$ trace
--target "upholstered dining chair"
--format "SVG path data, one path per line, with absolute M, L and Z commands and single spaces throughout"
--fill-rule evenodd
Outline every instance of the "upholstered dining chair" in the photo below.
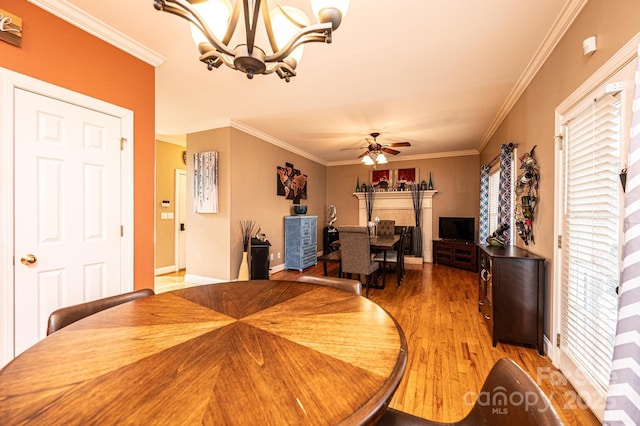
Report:
M 114 306 L 145 297 L 150 296 L 155 294 L 153 290 L 149 289 L 143 289 L 135 291 L 108 297 L 74 305 L 58 309 L 51 313 L 48 320 L 47 336 L 81 319 Z
M 395 220 L 380 220 L 377 226 L 377 235 L 380 236 L 393 236 L 395 233 Z
M 342 269 L 342 274 L 357 274 L 359 276 L 365 275 L 365 294 L 368 298 L 369 283 L 374 281 L 374 274 L 379 268 L 379 263 L 372 260 L 370 248 L 370 241 L 367 227 L 351 226 L 343 226 L 338 228 L 340 237 L 340 242 Z
M 388 250 L 386 253 L 386 265 L 389 267 L 393 267 L 396 273 L 398 286 L 399 288 L 400 286 L 405 274 L 404 261 L 404 243 L 407 233 L 407 227 L 402 227 L 399 240 L 396 246 L 397 250 Z M 381 252 L 375 254 L 374 260 L 380 263 L 385 261 L 385 252 Z M 384 274 L 387 271 L 383 271 Z
M 362 284 L 357 280 L 335 277 L 306 275 L 302 275 L 298 277 L 298 282 L 302 282 L 332 287 L 336 288 L 359 295 L 362 295 Z
M 558 426 L 563 424 L 554 408 L 546 396 L 529 375 L 512 360 L 504 358 L 496 362 L 486 379 L 480 392 L 476 395 L 477 399 L 469 414 L 459 421 L 451 423 L 435 422 L 405 413 L 394 409 L 388 408 L 377 423 L 378 426 L 425 426 L 446 425 L 469 426 L 473 425 L 494 426 Z

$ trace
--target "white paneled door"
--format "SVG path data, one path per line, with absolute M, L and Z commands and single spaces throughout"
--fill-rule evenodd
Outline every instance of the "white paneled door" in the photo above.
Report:
M 121 190 L 121 119 L 116 117 L 20 89 L 15 90 L 15 189 L 14 193 L 15 235 L 15 274 L 14 278 L 15 314 L 15 356 L 45 336 L 48 315 L 56 308 L 111 295 L 121 292 Z

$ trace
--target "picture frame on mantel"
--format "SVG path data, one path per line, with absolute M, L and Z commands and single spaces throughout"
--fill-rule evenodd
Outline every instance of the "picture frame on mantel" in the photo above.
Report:
M 419 168 L 402 168 L 400 169 L 396 169 L 394 174 L 394 178 L 396 183 L 400 188 L 404 188 L 407 185 L 415 184 L 419 182 Z
M 388 170 L 371 170 L 371 183 L 376 190 L 387 190 L 392 189 L 393 185 L 392 184 L 392 175 L 391 171 L 387 169 Z

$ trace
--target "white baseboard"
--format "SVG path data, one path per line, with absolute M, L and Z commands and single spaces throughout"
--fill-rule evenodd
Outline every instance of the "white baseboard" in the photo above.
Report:
M 283 271 L 284 269 L 284 263 L 281 263 L 281 264 L 274 266 L 270 267 L 270 274 L 277 273 L 275 272 Z
M 170 273 L 177 272 L 178 270 L 176 266 L 177 265 L 172 265 L 163 267 L 159 268 L 155 268 L 154 273 L 156 276 Z
M 551 341 L 550 341 L 546 335 L 543 336 L 543 341 L 544 353 L 553 361 L 553 349 Z
M 199 276 L 190 274 L 186 274 L 184 278 L 184 281 L 188 283 L 196 284 L 200 285 L 209 284 L 214 284 L 223 282 L 227 282 L 229 280 L 225 280 L 219 279 L 203 276 Z
M 421 257 L 409 256 L 405 256 L 404 258 L 405 264 L 415 264 L 422 265 L 423 263 L 423 258 Z

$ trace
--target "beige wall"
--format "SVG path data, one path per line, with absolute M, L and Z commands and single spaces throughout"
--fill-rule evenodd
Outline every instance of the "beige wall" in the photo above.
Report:
M 528 249 L 550 261 L 549 266 L 553 268 L 553 233 L 554 109 L 635 34 L 640 31 L 640 3 L 635 0 L 590 0 L 479 156 L 474 155 L 420 160 L 392 161 L 388 169 L 419 167 L 421 180 L 432 172 L 434 187 L 438 192 L 433 201 L 433 221 L 436 225 L 439 216 L 471 216 L 477 219 L 479 202 L 479 166 L 491 160 L 498 153 L 500 144 L 510 142 L 519 143 L 519 152 L 525 152 L 537 145 L 536 153 L 541 168 L 540 197 L 533 230 L 537 242 Z M 357 165 L 325 167 L 233 128 L 224 128 L 188 135 L 188 182 L 192 181 L 192 156 L 194 152 L 216 150 L 220 151 L 220 214 L 194 214 L 192 203 L 192 187 L 188 185 L 188 214 L 187 273 L 226 280 L 235 278 L 241 257 L 240 220 L 252 219 L 258 223 L 272 244 L 271 253 L 282 253 L 281 258 L 273 261 L 271 267 L 283 264 L 283 216 L 290 214 L 291 201 L 276 196 L 276 167 L 288 162 L 308 175 L 309 214 L 318 216 L 318 249 L 322 249 L 322 229 L 325 225 L 328 206 L 332 204 L 337 208 L 337 225 L 358 224 L 357 201 L 353 194 L 358 176 L 361 183 L 370 181 L 371 166 Z M 598 51 L 589 58 L 582 55 L 582 39 L 595 34 L 598 38 Z
M 275 255 L 270 267 L 282 267 L 284 260 L 284 217 L 292 213 L 292 201 L 276 195 L 276 168 L 290 162 L 308 177 L 307 200 L 301 203 L 308 205 L 308 215 L 318 216 L 318 250 L 322 251 L 322 230 L 326 225 L 329 205 L 336 205 L 338 216 L 337 225 L 358 224 L 358 203 L 353 194 L 358 176 L 361 183 L 370 181 L 371 167 L 361 165 L 326 167 L 234 128 L 223 128 L 187 135 L 187 221 L 188 225 L 187 244 L 187 272 L 188 276 L 222 280 L 236 280 L 242 252 L 240 220 L 254 220 L 266 235 L 272 246 L 270 252 Z M 428 179 L 431 170 L 435 189 L 439 190 L 434 201 L 434 222 L 437 227 L 437 217 L 455 215 L 477 217 L 479 201 L 479 156 L 466 156 L 413 161 L 390 162 L 389 169 L 419 167 L 420 178 Z M 212 150 L 219 151 L 219 214 L 197 214 L 193 212 L 193 153 Z
M 187 225 L 186 259 L 187 265 L 186 272 L 190 275 L 219 279 L 225 281 L 235 278 L 237 274 L 232 276 L 230 265 L 230 236 L 229 227 L 231 211 L 230 200 L 230 163 L 231 151 L 230 128 L 222 128 L 187 135 Z M 193 202 L 193 154 L 208 151 L 219 151 L 219 192 L 218 197 L 219 213 L 195 213 Z
M 536 144 L 536 155 L 540 168 L 539 200 L 533 228 L 535 244 L 528 247 L 530 251 L 548 260 L 547 295 L 553 295 L 554 241 L 554 172 L 555 168 L 554 135 L 555 108 L 588 78 L 640 30 L 640 3 L 636 0 L 591 0 L 586 5 L 539 72 L 481 153 L 481 163 L 486 163 L 498 153 L 500 144 L 512 141 L 519 144 L 519 152 L 527 152 Z M 598 50 L 589 58 L 582 55 L 582 41 L 592 35 L 597 35 Z M 552 301 L 547 312 L 547 329 L 551 322 Z M 523 246 L 521 239 L 517 237 L 518 245 Z
M 240 220 L 252 220 L 257 223 L 272 245 L 271 250 L 275 258 L 271 263 L 272 267 L 284 264 L 284 216 L 291 215 L 292 201 L 276 195 L 276 167 L 291 163 L 308 177 L 307 200 L 301 203 L 308 205 L 308 215 L 319 215 L 319 228 L 318 237 L 321 242 L 321 224 L 324 216 L 327 173 L 326 167 L 234 128 L 224 128 L 187 135 L 188 159 L 187 182 L 193 182 L 192 157 L 194 152 L 217 150 L 219 154 L 219 179 L 220 185 L 219 204 L 220 212 L 216 214 L 193 214 L 192 188 L 188 189 L 187 201 L 189 230 L 187 241 L 187 274 L 224 280 L 236 279 L 242 253 L 242 241 L 240 227 Z
M 182 159 L 182 153 L 186 148 L 178 145 L 156 140 L 156 183 L 155 226 L 156 231 L 155 248 L 155 267 L 156 269 L 175 265 L 175 223 L 177 216 L 175 198 L 175 169 L 186 170 L 186 167 Z M 170 212 L 174 213 L 174 219 L 161 219 L 161 213 Z M 163 208 L 161 205 L 162 200 L 169 200 L 172 205 L 168 208 Z
M 439 216 L 463 216 L 476 218 L 476 229 L 479 209 L 479 155 L 467 155 L 465 156 L 404 161 L 392 161 L 383 167 L 390 170 L 415 167 L 419 169 L 419 179 L 429 182 L 430 171 L 434 188 L 438 191 L 433 200 L 433 222 L 434 236 L 437 237 L 437 225 Z M 353 195 L 358 177 L 360 183 L 371 183 L 370 179 L 372 167 L 363 165 L 350 165 L 329 167 L 327 174 L 327 193 L 326 197 L 328 205 L 335 204 L 337 211 L 337 217 L 336 226 L 358 224 L 358 199 Z M 382 169 L 383 165 L 377 168 Z

